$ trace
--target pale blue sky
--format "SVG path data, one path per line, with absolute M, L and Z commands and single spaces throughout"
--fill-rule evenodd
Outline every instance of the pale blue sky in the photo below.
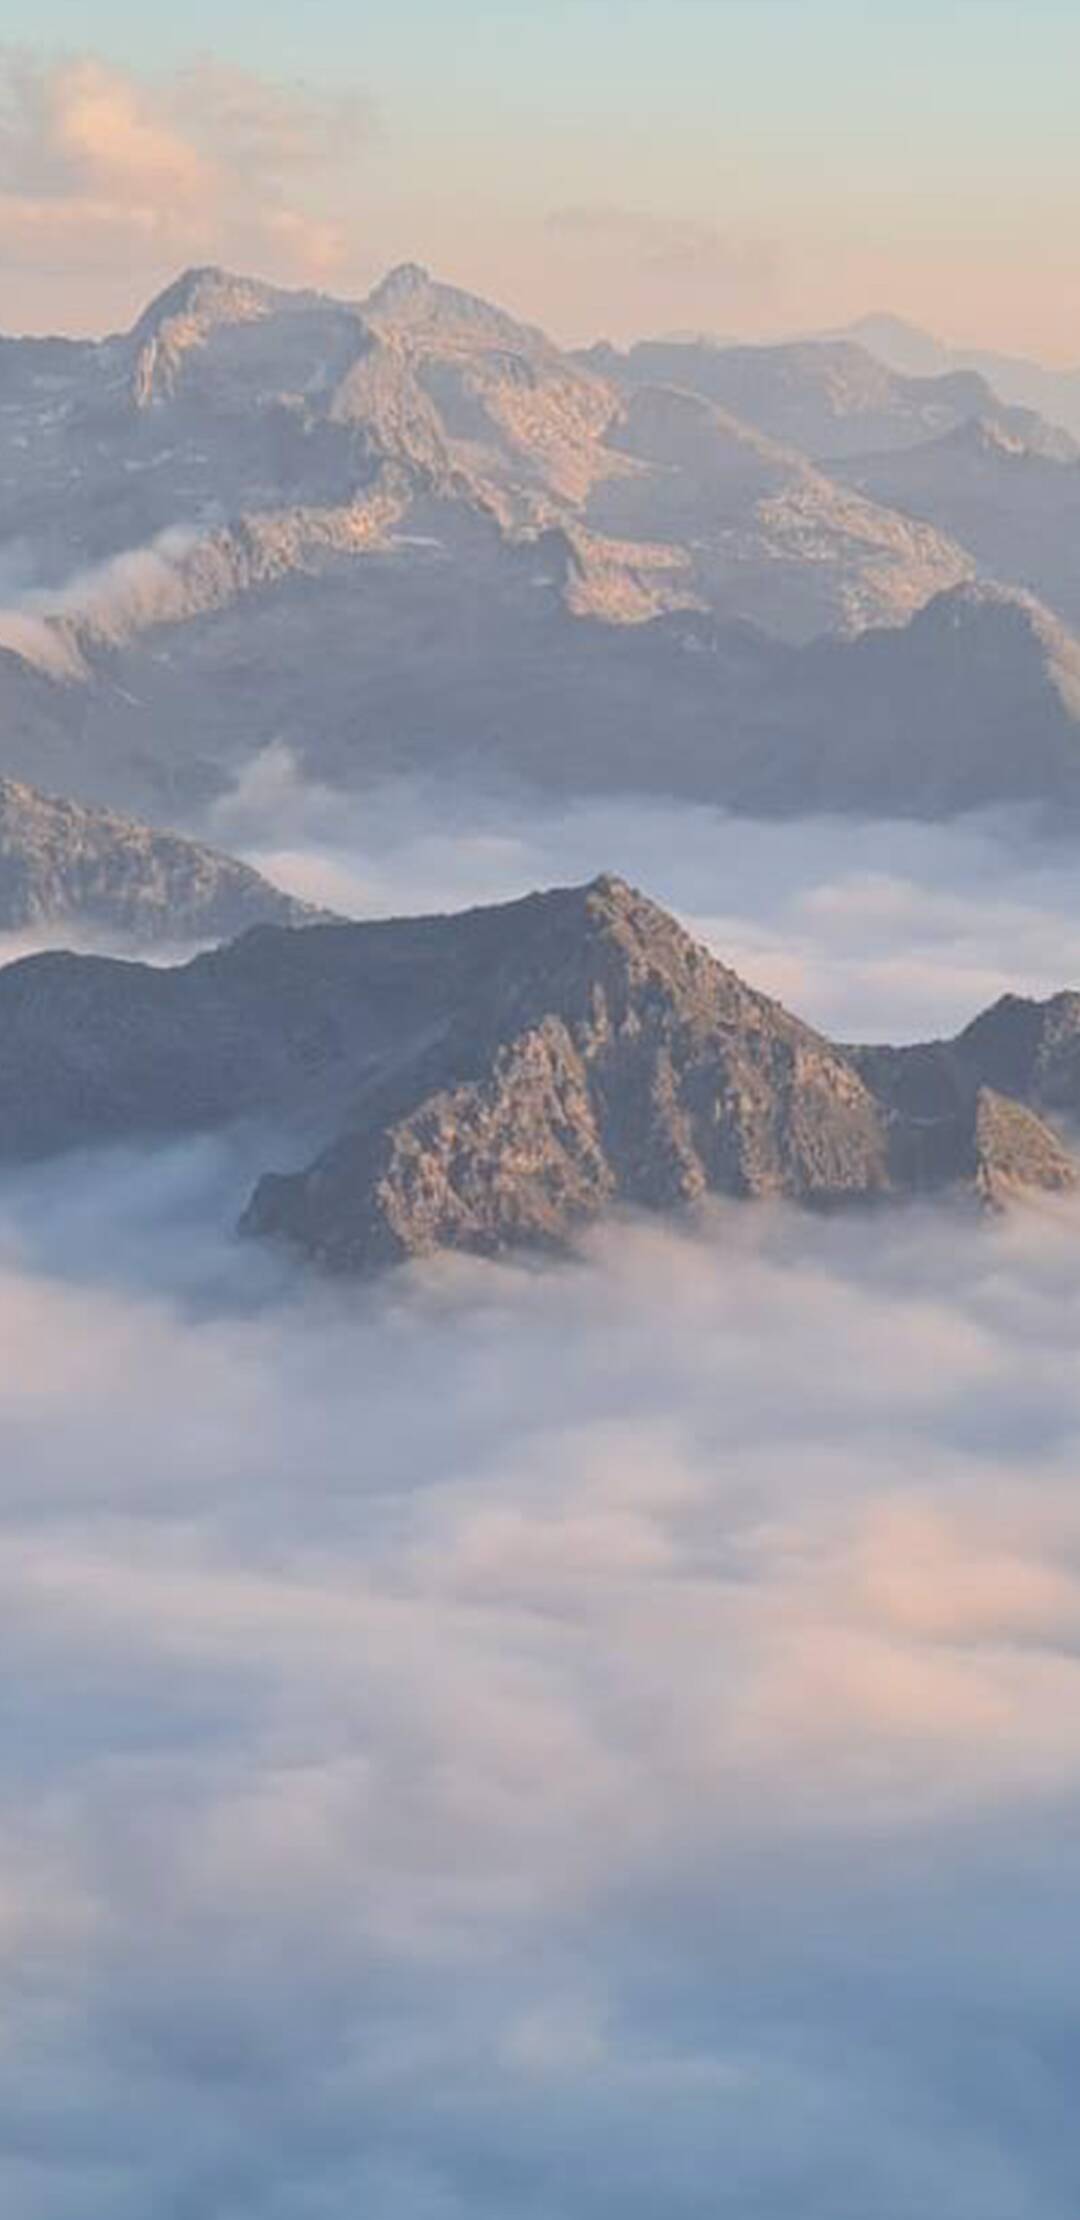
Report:
M 247 0 L 189 0 L 175 11 L 97 0 L 91 25 L 94 55 L 151 81 L 204 55 L 262 75 L 366 94 L 378 120 L 354 163 L 302 186 L 303 205 L 339 219 L 347 235 L 341 274 L 359 282 L 384 260 L 409 252 L 477 283 L 498 284 L 564 330 L 642 324 L 696 323 L 768 329 L 887 305 L 974 339 L 1001 339 L 1080 357 L 1080 332 L 1070 239 L 1080 212 L 1076 87 L 1080 80 L 1080 9 L 1073 0 L 907 0 L 551 0 L 313 0 L 288 8 Z M 49 55 L 88 49 L 86 0 L 43 0 L 31 11 L 8 6 L 1 30 Z M 560 233 L 556 254 L 549 219 L 561 211 L 619 217 L 607 233 L 594 221 Z M 683 227 L 664 243 L 658 223 Z M 643 219 L 636 241 L 625 218 Z
M 344 0 L 309 0 L 285 7 L 248 0 L 186 0 L 181 10 L 157 10 L 125 0 L 98 0 L 89 19 L 84 0 L 44 0 L 24 12 L 8 2 L 7 36 L 100 52 L 143 68 L 176 63 L 200 48 L 269 71 L 337 82 L 343 74 L 397 95 L 437 93 L 447 76 L 466 72 L 477 96 L 512 109 L 523 103 L 557 114 L 569 97 L 585 114 L 610 112 L 615 95 L 703 113 L 717 90 L 707 73 L 731 76 L 759 121 L 767 124 L 776 109 L 790 117 L 812 96 L 839 125 L 856 120 L 865 102 L 895 104 L 898 112 L 921 98 L 945 99 L 954 124 L 976 130 L 1031 102 L 1034 121 L 1066 124 L 1076 94 L 1067 72 L 1080 62 L 1080 10 L 1066 0 L 907 0 L 683 0 L 395 0 L 366 5 Z

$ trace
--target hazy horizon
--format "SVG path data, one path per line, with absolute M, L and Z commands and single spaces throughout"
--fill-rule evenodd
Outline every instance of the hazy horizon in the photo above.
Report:
M 944 325 L 933 327 L 882 302 L 869 302 L 829 324 L 726 327 L 704 323 L 585 326 L 559 325 L 538 315 L 526 298 L 470 278 L 468 272 L 406 253 L 377 266 L 369 277 L 354 284 L 311 278 L 254 263 L 209 256 L 164 266 L 141 285 L 129 284 L 130 300 L 117 290 L 117 312 L 97 317 L 46 318 L 40 322 L 0 326 L 0 337 L 104 340 L 127 333 L 156 298 L 190 272 L 207 269 L 282 291 L 311 291 L 333 298 L 361 303 L 387 275 L 403 267 L 418 267 L 436 282 L 490 301 L 522 321 L 544 330 L 561 348 L 572 350 L 605 343 L 628 348 L 639 340 L 696 341 L 723 346 L 768 346 L 860 336 L 860 327 L 891 325 L 917 343 L 924 340 L 958 355 L 997 354 L 1056 372 L 1080 371 L 1080 340 L 1072 355 L 1025 347 L 1021 336 L 1012 341 L 969 338 Z
M 96 8 L 92 42 L 71 0 L 43 0 L 30 41 L 0 49 L 0 329 L 89 333 L 122 326 L 182 265 L 217 261 L 273 280 L 362 295 L 389 265 L 412 259 L 541 323 L 563 342 L 687 329 L 766 339 L 888 311 L 962 346 L 998 347 L 1065 365 L 1080 355 L 1062 215 L 1080 181 L 1069 91 L 1080 67 L 1080 25 L 1052 0 L 1028 9 L 1023 43 L 997 0 L 878 8 L 869 22 L 848 1 L 554 0 L 540 8 L 477 0 L 449 10 L 418 0 L 355 21 L 340 0 L 317 0 L 300 21 L 197 1 L 176 23 L 153 22 L 122 0 Z

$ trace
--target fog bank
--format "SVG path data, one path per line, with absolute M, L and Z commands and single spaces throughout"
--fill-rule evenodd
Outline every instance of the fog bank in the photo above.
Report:
M 1080 1817 L 1079 1224 L 1060 1207 L 963 1229 L 918 1212 L 840 1225 L 729 1207 L 697 1234 L 639 1221 L 601 1234 L 566 1268 L 440 1262 L 365 1288 L 325 1288 L 228 1236 L 239 1170 L 210 1143 L 154 1157 L 69 1161 L 0 1192 L 0 1506 L 7 1651 L 0 1930 L 7 1984 L 0 2188 L 19 2220 L 145 2220 L 145 2215 L 404 2220 L 762 2215 L 769 2220 L 1066 2220 L 1074 2206 L 1076 1934 L 1072 1836 Z
M 987 814 L 942 825 L 834 819 L 771 823 L 738 819 L 706 807 L 632 798 L 552 807 L 440 783 L 393 783 L 357 797 L 305 784 L 285 746 L 266 751 L 214 815 L 211 834 L 294 894 L 357 916 L 449 909 L 511 898 L 537 886 L 580 881 L 612 868 L 673 909 L 744 977 L 837 1037 L 910 1039 L 955 1030 L 1004 990 L 1046 994 L 1080 980 L 1080 881 L 1074 848 L 1023 813 Z

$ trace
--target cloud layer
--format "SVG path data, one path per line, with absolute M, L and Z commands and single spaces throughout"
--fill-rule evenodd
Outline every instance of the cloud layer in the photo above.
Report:
M 386 2220 L 583 2220 L 594 2214 L 901 2220 L 1067 2220 L 1075 2174 L 1073 1832 L 1080 1810 L 1080 1516 L 1075 1491 L 1080 1402 L 1072 1356 L 1080 1307 L 1080 1230 L 1067 1211 L 962 1232 L 919 1217 L 832 1226 L 735 1209 L 697 1236 L 628 1224 L 564 1270 L 450 1265 L 406 1273 L 378 1291 L 320 1289 L 222 1236 L 243 1187 L 243 1168 L 210 1143 L 152 1159 L 121 1157 L 27 1175 L 0 1195 L 2 1582 L 7 1651 L 0 1927 L 7 1990 L 0 2185 L 24 2220 L 143 2220 L 146 2212 Z
M 7 2003 L 0 2083 L 0 2201 L 24 2220 L 356 2220 L 587 2220 L 616 2211 L 627 2219 L 1072 2220 L 1076 2163 L 1074 1834 L 1080 1819 L 1079 1217 L 1064 1204 L 981 1228 L 920 1213 L 835 1223 L 722 1207 L 697 1231 L 627 1220 L 562 1268 L 446 1261 L 364 1288 L 325 1287 L 229 1233 L 252 1181 L 239 1142 L 74 1159 L 0 1179 L 0 1587 L 10 1696 L 0 1715 L 0 1953 Z M 622 804 L 539 813 L 488 797 L 394 787 L 350 801 L 303 784 L 282 747 L 252 767 L 216 828 L 294 884 L 361 912 L 460 904 L 614 864 L 677 905 L 741 969 L 843 1034 L 954 1024 L 1005 982 L 1045 987 L 1080 976 L 1080 918 L 1068 855 L 1015 819 L 939 827 L 735 824 L 714 812 Z
M 1073 848 L 1021 814 L 987 814 L 944 825 L 834 819 L 768 823 L 737 819 L 709 807 L 624 798 L 556 807 L 434 782 L 427 788 L 404 782 L 350 796 L 305 783 L 287 746 L 279 744 L 256 759 L 209 829 L 220 844 L 241 849 L 272 878 L 304 897 L 358 916 L 456 907 L 511 898 L 539 885 L 580 882 L 604 868 L 616 870 L 668 905 L 749 981 L 838 1037 L 911 1039 L 956 1029 L 1004 991 L 1048 994 L 1080 980 L 1080 903 Z

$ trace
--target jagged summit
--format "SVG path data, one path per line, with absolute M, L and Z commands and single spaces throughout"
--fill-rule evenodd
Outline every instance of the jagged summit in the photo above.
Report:
M 1067 1189 L 1076 1175 L 1063 1146 L 1016 1093 L 1008 1098 L 990 1052 L 970 1040 L 914 1053 L 838 1048 L 726 968 L 661 907 L 611 872 L 588 882 L 450 916 L 258 931 L 174 971 L 68 957 L 33 959 L 0 972 L 0 1155 L 41 1155 L 73 1145 L 241 1124 L 253 1135 L 279 1130 L 286 1169 L 259 1179 L 244 1221 L 247 1232 L 285 1237 L 333 1270 L 360 1270 L 446 1247 L 488 1254 L 516 1246 L 556 1248 L 617 1205 L 672 1211 L 708 1197 L 783 1198 L 819 1207 L 953 1191 L 996 1202 L 1016 1188 Z
M 1000 1091 L 1036 1102 L 1047 1111 L 1062 1110 L 1075 1117 L 1080 1100 L 1080 993 L 1066 989 L 1042 1002 L 1015 995 L 1005 995 L 973 1021 L 959 1036 L 955 1048 L 961 1058 L 976 1065 Z
M 132 328 L 132 336 L 139 340 L 151 337 L 173 318 L 197 317 L 209 321 L 229 321 L 264 312 L 295 297 L 261 280 L 229 271 L 218 265 L 200 265 L 186 269 L 146 305 Z
M 194 265 L 184 270 L 144 307 L 132 328 L 132 336 L 142 339 L 153 335 L 170 319 L 192 317 L 224 323 L 257 314 L 289 314 L 323 302 L 329 309 L 355 308 L 376 320 L 400 322 L 427 321 L 440 317 L 513 330 L 532 339 L 543 336 L 480 296 L 439 279 L 423 264 L 407 261 L 391 268 L 360 303 L 351 303 L 305 287 L 287 287 L 215 264 Z
M 639 904 L 653 911 L 659 911 L 659 906 L 635 888 L 619 874 L 609 870 L 601 870 L 583 889 L 586 900 L 602 907 L 607 905 L 616 914 L 633 908 Z
M 131 398 L 140 413 L 173 396 L 187 355 L 205 346 L 211 334 L 223 327 L 247 324 L 265 319 L 276 302 L 272 289 L 254 280 L 234 276 L 214 266 L 189 270 L 150 304 L 136 324 L 131 335 L 136 351 L 131 373 Z
M 1048 539 L 1037 511 L 1023 547 L 1016 501 L 1046 473 L 1002 467 L 1013 504 L 994 533 L 1001 560 L 983 561 L 970 547 L 986 508 L 979 475 L 954 532 L 925 509 L 947 473 L 894 498 L 842 475 L 836 441 L 937 426 L 942 393 L 912 395 L 849 349 L 718 350 L 688 369 L 646 352 L 641 377 L 564 353 L 528 325 L 412 263 L 401 265 L 362 302 L 278 289 L 212 264 L 186 270 L 147 307 L 134 332 L 51 360 L 12 342 L 4 355 L 5 530 L 36 579 L 33 610 L 0 610 L 0 642 L 65 686 L 33 701 L 19 673 L 0 668 L 0 688 L 11 703 L 0 767 L 152 816 L 174 791 L 203 795 L 287 731 L 313 775 L 332 784 L 487 760 L 500 774 L 608 793 L 615 787 L 689 794 L 755 810 L 879 807 L 926 814 L 1019 796 L 1072 801 L 1080 758 L 1080 693 L 1058 681 L 1075 652 L 1064 634 L 1016 629 L 1014 604 L 989 609 L 981 654 L 968 669 L 946 629 L 909 624 L 935 595 L 978 573 L 1014 576 L 1068 614 L 1067 592 L 1080 611 L 1080 544 L 1069 512 Z M 750 376 L 760 421 L 691 381 Z M 815 462 L 808 438 L 824 424 L 831 460 Z M 1046 579 L 1035 567 L 1036 542 L 1051 549 Z M 1072 473 L 1047 471 L 1071 495 Z
M 417 299 L 427 299 L 433 288 L 432 275 L 426 266 L 412 261 L 406 261 L 391 268 L 368 295 L 366 305 L 376 314 L 381 310 L 389 312 Z
M 363 315 L 377 325 L 388 325 L 399 331 L 455 333 L 480 343 L 485 341 L 531 351 L 556 352 L 543 333 L 535 327 L 524 324 L 499 307 L 464 289 L 436 278 L 422 265 L 406 262 L 389 271 L 361 305 Z

